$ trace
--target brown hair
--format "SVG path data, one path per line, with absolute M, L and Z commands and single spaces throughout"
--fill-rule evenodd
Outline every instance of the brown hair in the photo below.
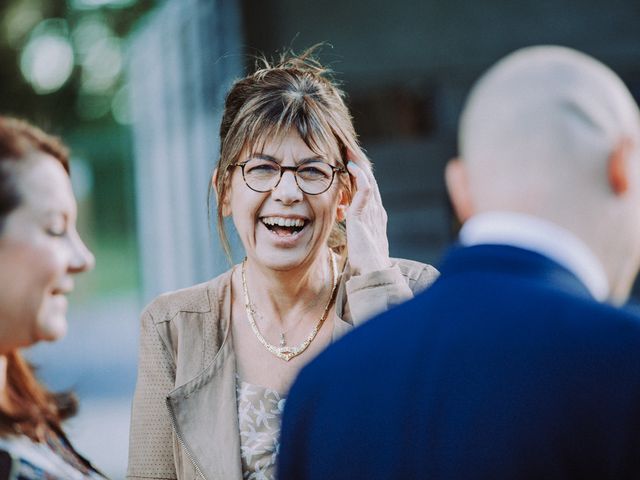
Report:
M 347 150 L 357 151 L 359 147 L 351 116 L 344 102 L 344 93 L 332 78 L 330 70 L 322 65 L 314 56 L 320 45 L 315 45 L 299 55 L 288 52 L 281 55 L 278 61 L 270 62 L 264 58 L 258 59 L 255 71 L 234 83 L 227 95 L 220 130 L 220 155 L 217 167 L 217 226 L 223 248 L 230 259 L 230 249 L 223 222 L 222 201 L 228 193 L 229 183 L 229 172 L 244 151 L 257 149 L 268 140 L 281 139 L 294 129 L 310 149 L 321 156 L 331 155 L 340 165 L 347 166 Z M 344 223 L 336 222 L 328 241 L 330 248 L 341 249 L 347 244 Z M 351 185 L 344 174 L 340 180 L 348 195 L 351 195 Z
M 8 402 L 7 411 L 0 408 L 0 436 L 21 433 L 36 441 L 43 439 L 43 435 L 47 428 L 61 431 L 61 422 L 75 413 L 77 409 L 77 403 L 74 396 L 68 393 L 59 394 L 48 391 L 37 379 L 32 368 L 17 349 L 6 354 L 7 367 L 6 376 L 6 397 Z M 5 218 L 22 203 L 17 185 L 17 171 L 15 167 L 32 153 L 41 152 L 48 154 L 57 159 L 69 174 L 68 149 L 57 139 L 24 121 L 13 118 L 0 116 L 0 237 Z
M 50 155 L 58 160 L 69 174 L 68 150 L 60 140 L 47 134 L 38 128 L 24 121 L 15 118 L 0 116 L 0 234 L 1 234 L 5 218 L 11 211 L 19 206 L 21 201 L 16 184 L 16 175 L 13 167 L 33 152 L 42 152 Z

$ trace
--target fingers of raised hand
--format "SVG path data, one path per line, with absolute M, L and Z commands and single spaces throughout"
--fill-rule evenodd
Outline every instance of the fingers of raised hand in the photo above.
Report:
M 351 203 L 350 210 L 357 215 L 361 214 L 366 206 L 372 192 L 372 186 L 364 170 L 354 162 L 350 161 L 347 165 L 350 174 L 355 178 L 356 186 L 356 192 Z
M 373 195 L 376 200 L 381 203 L 381 198 L 377 182 L 373 173 L 372 166 L 370 160 L 366 156 L 363 151 L 359 149 L 356 153 L 352 150 L 350 148 L 347 152 L 347 156 L 350 161 L 354 163 L 363 170 L 371 186 Z
M 375 181 L 371 167 L 371 162 L 360 148 L 356 151 L 349 149 L 348 148 L 347 153 L 348 163 L 355 163 L 358 167 L 362 169 L 366 175 L 370 183 L 375 183 Z

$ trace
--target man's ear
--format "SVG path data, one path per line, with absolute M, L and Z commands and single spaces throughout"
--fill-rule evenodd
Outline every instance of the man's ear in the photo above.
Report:
M 220 193 L 217 186 L 218 182 L 218 175 L 219 171 L 217 167 L 214 171 L 212 178 L 212 186 L 214 190 L 216 195 L 216 199 L 218 203 L 222 202 L 222 213 L 224 217 L 231 215 L 231 210 L 228 195 L 229 191 L 227 187 L 224 198 L 220 198 Z
M 608 157 L 607 166 L 608 184 L 615 195 L 620 196 L 627 192 L 629 185 L 630 177 L 629 179 L 630 172 L 629 168 L 630 154 L 632 147 L 631 141 L 627 138 L 621 138 L 618 142 Z
M 471 197 L 467 170 L 462 160 L 458 158 L 454 158 L 447 163 L 445 170 L 445 180 L 449 196 L 457 216 L 460 222 L 464 223 L 467 219 L 473 215 L 474 211 L 473 203 Z

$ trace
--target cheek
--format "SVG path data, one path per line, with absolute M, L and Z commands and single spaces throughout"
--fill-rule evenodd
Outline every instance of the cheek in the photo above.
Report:
M 60 253 L 62 248 L 49 248 L 27 244 L 17 245 L 4 253 L 0 257 L 3 267 L 0 279 L 3 285 L 8 285 L 0 293 L 0 314 L 7 325 L 3 329 L 11 339 L 4 339 L 16 347 L 27 346 L 41 339 L 57 338 L 66 331 L 66 305 L 59 305 L 67 300 L 60 298 L 56 299 L 51 296 L 52 291 L 66 271 L 66 261 Z
M 68 256 L 64 254 L 65 248 L 41 248 L 38 252 L 34 252 L 33 258 L 32 267 L 37 274 L 38 279 L 42 285 L 50 284 L 50 288 L 53 288 L 60 278 L 66 274 L 69 262 Z
M 52 290 L 60 287 L 60 281 L 67 273 L 67 264 L 64 259 L 58 254 L 51 252 L 48 254 L 43 253 L 38 271 L 38 276 L 36 280 L 39 285 L 39 306 L 34 335 L 37 340 L 45 340 L 50 341 L 58 339 L 66 334 L 67 326 L 66 316 L 67 310 L 67 300 L 65 296 L 59 295 L 51 295 Z
M 328 198 L 323 200 L 323 202 L 316 204 L 315 208 L 316 214 L 316 219 L 322 219 L 323 233 L 330 232 L 334 225 L 336 220 L 340 220 L 340 198 L 337 191 L 335 194 Z
M 29 274 L 25 281 L 24 287 L 32 290 L 29 299 L 29 311 L 35 312 L 36 331 L 50 328 L 42 326 L 50 323 L 52 318 L 62 315 L 63 319 L 66 312 L 66 305 L 60 305 L 62 301 L 66 304 L 66 298 L 59 296 L 52 296 L 52 292 L 57 288 L 62 288 L 61 281 L 67 273 L 68 259 L 62 254 L 63 248 L 52 249 L 46 248 L 31 252 Z M 51 336 L 47 334 L 46 339 Z
M 60 245 L 43 242 L 40 244 L 28 244 L 17 246 L 13 251 L 13 259 L 12 263 L 15 275 L 20 277 L 34 289 L 43 288 L 45 284 L 52 284 L 66 272 L 68 261 L 65 248 Z
M 250 191 L 245 187 L 243 182 L 240 178 L 241 185 L 233 185 L 234 188 L 230 191 L 229 212 L 232 218 L 233 223 L 241 239 L 246 242 L 248 237 L 252 238 L 255 230 L 257 216 L 268 194 L 262 194 Z

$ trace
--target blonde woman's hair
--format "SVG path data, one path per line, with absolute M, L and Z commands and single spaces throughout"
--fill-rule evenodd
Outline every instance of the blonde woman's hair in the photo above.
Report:
M 243 152 L 259 151 L 267 141 L 281 141 L 289 132 L 296 131 L 310 149 L 321 156 L 334 159 L 338 165 L 346 167 L 348 150 L 356 152 L 359 147 L 351 116 L 344 100 L 345 94 L 337 85 L 332 76 L 332 72 L 318 61 L 314 54 L 320 45 L 315 45 L 298 56 L 291 52 L 283 53 L 277 61 L 271 63 L 263 57 L 258 59 L 254 72 L 235 82 L 227 95 L 220 130 L 220 155 L 217 167 L 217 225 L 221 242 L 227 256 L 231 258 L 230 248 L 223 222 L 222 201 L 228 193 L 230 173 Z M 329 247 L 342 252 L 346 246 L 345 223 L 336 222 L 329 237 Z M 352 188 L 347 175 L 342 175 L 340 181 L 350 199 Z

